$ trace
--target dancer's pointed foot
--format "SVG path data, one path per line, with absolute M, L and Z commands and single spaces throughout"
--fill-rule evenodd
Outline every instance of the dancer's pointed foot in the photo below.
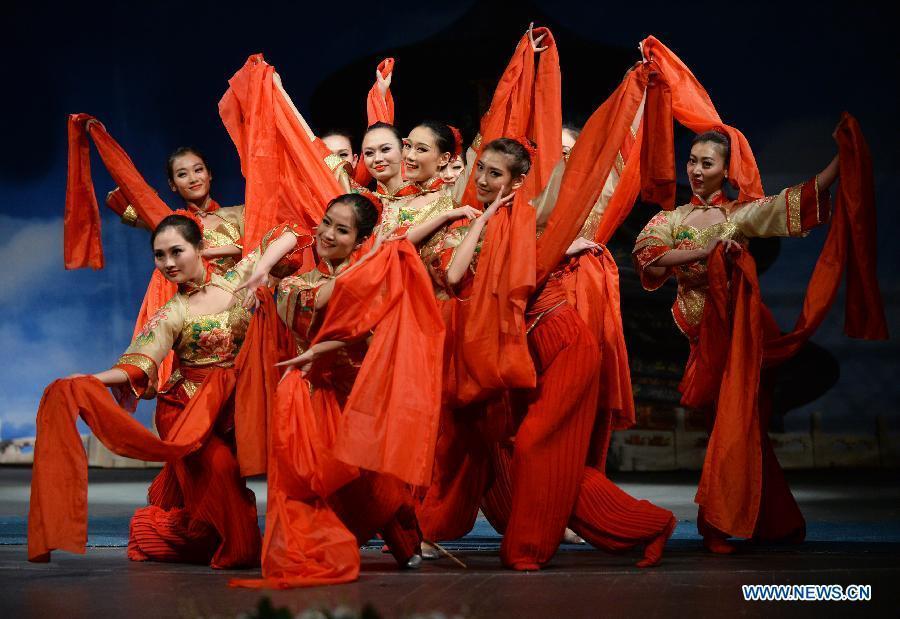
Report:
M 644 549 L 644 557 L 635 565 L 640 568 L 646 568 L 658 565 L 661 561 L 664 548 L 666 543 L 673 533 L 677 523 L 675 516 L 673 515 L 666 526 L 661 533 L 654 538 Z
M 510 568 L 517 571 L 524 571 L 528 572 L 533 571 L 540 571 L 540 566 L 535 563 L 521 562 L 510 565 Z
M 432 545 L 425 541 L 421 541 L 420 547 L 421 557 L 426 560 L 434 560 L 439 559 L 441 555 L 438 549 Z
M 583 545 L 587 542 L 582 538 L 570 528 L 566 528 L 561 542 L 568 544 L 576 544 Z
M 707 551 L 717 554 L 732 554 L 736 551 L 736 547 L 732 544 L 726 541 L 726 539 L 718 536 L 708 536 L 703 538 L 703 544 Z
M 422 557 L 418 554 L 413 556 L 406 562 L 405 567 L 407 569 L 419 569 L 422 564 Z

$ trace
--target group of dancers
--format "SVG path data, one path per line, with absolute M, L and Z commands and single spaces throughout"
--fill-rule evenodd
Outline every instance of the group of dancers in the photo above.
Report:
M 71 115 L 65 231 L 66 268 L 103 267 L 99 212 L 90 175 L 89 137 L 117 185 L 105 202 L 129 225 L 149 229 L 155 267 L 129 347 L 110 370 L 57 380 L 46 389 L 38 411 L 28 539 L 30 561 L 48 561 L 53 549 L 83 552 L 87 538 L 87 461 L 75 423 L 79 416 L 115 454 L 165 463 L 131 521 L 127 555 L 131 560 L 189 562 L 219 568 L 262 567 L 261 578 L 232 579 L 232 586 L 277 588 L 346 582 L 359 577 L 360 547 L 378 534 L 402 569 L 441 555 L 440 542 L 466 536 L 481 511 L 502 536 L 500 559 L 511 570 L 539 570 L 550 562 L 563 539 L 583 541 L 611 553 L 640 548 L 638 567 L 656 566 L 677 523 L 672 511 L 626 494 L 606 477 L 605 464 L 611 433 L 634 424 L 634 405 L 620 313 L 617 266 L 604 245 L 640 197 L 663 208 L 640 232 L 632 256 L 644 287 L 654 291 L 673 275 L 679 285 L 672 315 L 692 347 L 681 387 L 685 404 L 708 412 L 710 439 L 698 493 L 698 527 L 709 552 L 733 553 L 731 538 L 801 542 L 806 526 L 769 442 L 763 374 L 798 351 L 822 320 L 847 274 L 847 335 L 875 339 L 887 336 L 875 265 L 871 162 L 857 122 L 845 113 L 834 133 L 840 153 L 809 181 L 766 197 L 746 137 L 722 121 L 703 87 L 675 54 L 651 36 L 641 43 L 641 58 L 583 127 L 563 126 L 558 47 L 547 28 L 529 28 L 517 46 L 472 143 L 465 148 L 459 131 L 439 121 L 423 121 L 404 135 L 393 124 L 393 59 L 380 64 L 367 101 L 368 123 L 360 148 L 340 130 L 316 136 L 294 105 L 274 68 L 256 54 L 232 77 L 218 110 L 240 156 L 246 187 L 245 205 L 223 208 L 211 196 L 213 173 L 201 151 L 180 147 L 167 160 L 169 187 L 186 205 L 173 213 L 98 120 L 86 114 Z M 749 238 L 802 235 L 828 221 L 830 229 L 795 329 L 782 334 L 762 303 Z M 674 119 L 696 132 L 687 161 L 692 200 L 675 206 Z M 255 498 L 244 479 L 267 475 L 265 536 L 260 535 Z M 156 399 L 155 434 L 132 418 L 138 397 Z M 828 192 L 840 177 L 833 205 Z

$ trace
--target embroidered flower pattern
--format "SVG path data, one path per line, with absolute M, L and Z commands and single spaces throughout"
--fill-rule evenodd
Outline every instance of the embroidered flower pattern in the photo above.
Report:
M 138 346 L 144 346 L 151 343 L 155 340 L 155 336 L 154 329 L 163 321 L 167 318 L 170 305 L 166 304 L 150 317 L 136 337 L 134 342 Z
M 209 331 L 201 331 L 198 335 L 198 345 L 199 349 L 211 357 L 226 358 L 231 356 L 234 344 L 230 331 L 219 328 L 215 328 Z
M 665 211 L 661 211 L 651 219 L 645 227 L 645 230 L 652 227 L 663 224 L 667 223 L 668 221 L 667 213 Z

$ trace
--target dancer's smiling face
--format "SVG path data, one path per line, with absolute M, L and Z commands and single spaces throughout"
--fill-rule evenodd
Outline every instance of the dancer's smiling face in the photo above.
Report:
M 474 173 L 475 177 L 476 195 L 479 202 L 490 205 L 497 197 L 505 186 L 502 197 L 519 188 L 525 180 L 525 174 L 514 176 L 511 170 L 514 161 L 513 156 L 486 148 L 476 163 Z
M 201 256 L 202 240 L 199 245 L 194 245 L 177 226 L 169 226 L 155 234 L 153 241 L 153 249 L 155 266 L 167 280 L 176 284 L 181 284 L 197 279 L 202 276 L 204 269 Z
M 362 152 L 364 164 L 372 177 L 381 182 L 385 182 L 400 174 L 400 170 L 402 154 L 402 144 L 391 130 L 384 128 L 376 128 L 366 133 L 362 145 Z
M 704 141 L 693 144 L 687 164 L 687 174 L 693 193 L 705 200 L 717 191 L 721 189 L 727 173 L 727 164 L 724 154 L 724 147 L 712 141 Z
M 188 152 L 175 158 L 172 162 L 170 168 L 170 186 L 172 190 L 177 192 L 184 200 L 198 205 L 203 203 L 209 195 L 211 186 L 212 176 L 204 160 L 195 153 Z
M 440 175 L 445 184 L 452 185 L 457 181 L 465 168 L 465 164 L 461 155 L 459 155 L 452 158 L 449 164 L 448 164 L 440 171 Z
M 335 202 L 326 212 L 316 231 L 316 249 L 319 257 L 327 259 L 333 263 L 343 261 L 353 252 L 357 245 L 358 231 L 355 212 L 350 204 L 343 202 Z
M 447 165 L 452 154 L 448 152 L 441 152 L 437 145 L 438 137 L 430 128 L 423 126 L 418 126 L 411 131 L 404 145 L 403 153 L 407 179 L 412 181 L 423 182 L 432 178 L 438 174 L 439 169 Z

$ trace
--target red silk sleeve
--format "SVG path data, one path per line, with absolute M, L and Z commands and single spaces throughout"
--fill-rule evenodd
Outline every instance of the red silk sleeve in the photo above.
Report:
M 258 245 L 261 237 L 279 221 L 295 221 L 310 229 L 318 225 L 328 201 L 343 192 L 338 182 L 324 162 L 322 147 L 310 139 L 293 105 L 276 83 L 274 68 L 266 62 L 260 53 L 249 57 L 244 66 L 229 80 L 229 87 L 219 104 L 220 115 L 239 153 L 243 173 L 246 180 L 244 246 L 245 254 Z
M 653 202 L 668 210 L 674 209 L 675 185 L 675 164 L 672 118 L 697 133 L 716 129 L 727 134 L 731 143 L 731 156 L 729 164 L 729 180 L 739 191 L 738 202 L 748 202 L 764 196 L 759 170 L 748 141 L 740 131 L 723 123 L 706 91 L 690 70 L 677 56 L 654 37 L 650 36 L 641 43 L 643 56 L 658 74 L 647 93 L 644 140 L 641 164 L 643 174 L 642 196 L 645 201 Z
M 562 124 L 561 101 L 561 83 L 558 50 L 552 35 L 547 28 L 537 28 L 535 35 L 547 34 L 541 44 L 549 48 L 540 54 L 537 62 L 527 34 L 521 38 L 512 57 L 497 86 L 488 111 L 482 118 L 480 126 L 481 144 L 475 149 L 480 157 L 481 148 L 493 140 L 502 137 L 517 138 L 528 137 L 538 145 L 537 153 L 522 191 L 530 198 L 538 194 L 548 181 L 555 165 L 561 157 L 562 148 L 561 141 Z M 477 204 L 473 174 L 467 183 L 462 202 L 466 204 Z
M 619 87 L 594 113 L 586 124 L 566 165 L 556 203 L 537 245 L 537 262 L 536 285 L 540 286 L 563 258 L 568 247 L 577 235 L 598 198 L 638 110 L 642 99 L 647 79 L 647 72 L 643 67 L 629 73 Z
M 126 200 L 135 209 L 139 218 L 153 228 L 162 219 L 172 213 L 170 209 L 144 180 L 125 151 L 109 134 L 100 122 L 88 114 L 71 114 L 68 120 L 68 163 L 64 228 L 64 255 L 66 269 L 88 268 L 101 269 L 104 263 L 101 236 L 101 226 L 99 209 L 91 177 L 88 137 L 92 139 L 104 164 Z
M 159 462 L 178 459 L 198 449 L 209 435 L 218 416 L 233 392 L 235 379 L 233 370 L 216 369 L 206 380 L 187 405 L 169 440 L 162 440 L 114 403 L 105 386 L 93 377 L 58 380 L 50 384 L 45 391 L 38 410 L 28 525 L 28 560 L 35 562 L 49 562 L 51 551 L 58 549 L 76 553 L 84 553 L 87 537 L 87 457 L 75 422 L 80 416 L 97 439 L 116 454 L 135 459 Z
M 444 324 L 436 303 L 430 279 L 414 247 L 406 240 L 387 242 L 368 262 L 338 278 L 322 325 L 313 343 L 329 340 L 349 341 L 374 334 L 342 415 L 334 453 L 342 462 L 365 469 L 392 474 L 413 486 L 427 486 L 430 482 L 440 408 L 444 334 Z
M 366 104 L 367 118 L 367 127 L 377 122 L 382 122 L 393 125 L 395 116 L 394 98 L 389 88 L 383 98 L 376 81 L 368 92 Z M 359 152 L 359 159 L 354 170 L 353 180 L 361 186 L 366 186 L 371 182 L 372 178 L 363 161 L 362 154 Z M 386 58 L 378 65 L 377 70 L 385 79 L 392 74 L 395 62 L 393 58 Z

